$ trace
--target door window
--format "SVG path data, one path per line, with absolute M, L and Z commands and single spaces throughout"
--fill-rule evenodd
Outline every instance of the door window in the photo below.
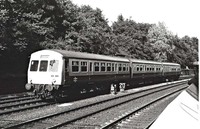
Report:
M 59 61 L 57 60 L 51 60 L 49 66 L 49 71 L 52 72 L 57 72 L 58 70 Z

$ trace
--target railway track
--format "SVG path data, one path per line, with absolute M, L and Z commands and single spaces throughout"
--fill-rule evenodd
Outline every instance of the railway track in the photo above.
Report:
M 6 115 L 11 113 L 20 112 L 26 110 L 28 110 L 48 105 L 52 103 L 50 103 L 39 100 L 41 99 L 36 99 L 35 97 L 30 94 L 26 93 L 21 93 L 19 94 L 15 94 L 4 96 L 6 95 L 2 96 L 1 95 L 0 104 L 0 116 L 2 115 Z
M 81 106 L 55 113 L 46 115 L 36 118 L 25 121 L 19 122 L 12 124 L 10 124 L 3 128 L 47 128 L 51 129 L 52 128 L 56 128 L 64 126 L 71 124 L 76 121 L 78 121 L 82 119 L 85 119 L 101 112 L 105 112 L 108 110 L 112 109 L 113 107 L 117 107 L 124 104 L 129 103 L 133 101 L 137 100 L 146 96 L 155 94 L 163 91 L 169 89 L 173 88 L 178 85 L 184 84 L 187 82 L 185 81 L 177 83 L 172 83 L 171 85 L 167 85 L 160 87 L 155 87 L 150 89 L 148 88 L 142 91 L 138 91 L 133 93 L 127 93 L 123 95 L 115 97 L 111 97 L 111 98 L 88 104 L 83 105 Z M 92 127 L 96 126 L 98 127 L 102 127 L 98 125 L 92 125 Z
M 165 89 L 168 90 L 167 93 L 164 89 L 157 92 L 149 93 L 143 96 L 141 96 L 131 100 L 132 101 L 128 101 L 118 104 L 114 105 L 101 109 L 97 108 L 98 110 L 95 111 L 87 116 L 85 116 L 79 119 L 76 119 L 76 121 L 65 123 L 64 121 L 62 124 L 58 124 L 53 126 L 47 129 L 62 128 L 96 128 L 105 129 L 109 128 L 112 129 L 116 127 L 115 124 L 122 121 L 124 119 L 128 117 L 132 114 L 138 114 L 143 111 L 151 105 L 165 97 L 176 92 L 179 92 L 186 88 L 187 87 L 184 87 L 180 86 L 178 90 L 174 91 L 175 88 Z M 133 127 L 140 128 L 139 126 L 132 126 L 133 129 Z M 170 93 L 168 93 L 169 91 L 170 90 L 171 90 Z M 142 119 L 140 118 L 139 120 L 141 121 Z M 157 95 L 161 94 L 160 95 L 160 96 Z
M 3 95 L 0 95 L 0 102 L 5 101 L 7 101 L 12 100 L 10 101 L 17 99 L 29 97 L 33 94 L 32 93 L 26 92 L 22 93 L 12 94 Z
M 40 107 L 49 105 L 51 103 L 44 102 L 40 100 L 36 99 L 30 99 L 32 100 L 25 101 L 17 103 L 17 102 L 11 104 L 9 103 L 10 104 L 5 104 L 0 106 L 0 115 L 5 115 L 10 113 L 19 112 L 26 110 L 30 110 L 31 109 Z
M 3 104 L 16 102 L 19 101 L 17 102 L 22 101 L 33 99 L 34 98 L 30 96 L 26 96 L 24 97 L 20 97 L 9 99 L 11 98 L 2 100 L 0 102 L 1 106 Z
M 156 100 L 150 101 L 151 102 L 145 104 L 137 109 L 130 110 L 123 114 L 119 117 L 115 119 L 110 122 L 106 123 L 99 128 L 102 129 L 118 129 L 116 128 L 125 129 L 130 129 L 134 127 L 140 128 L 143 129 L 148 129 L 156 119 L 158 117 L 153 117 L 151 116 L 156 114 L 154 114 L 155 112 L 158 113 L 155 110 L 159 108 L 159 107 L 164 105 L 166 106 L 172 101 L 168 101 L 169 99 L 174 98 L 184 89 L 187 87 L 184 87 L 177 90 L 167 94 L 155 99 Z M 169 102 L 166 102 L 167 101 Z

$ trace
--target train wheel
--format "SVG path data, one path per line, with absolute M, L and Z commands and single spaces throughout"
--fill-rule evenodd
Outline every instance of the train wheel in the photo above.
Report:
M 42 100 L 46 100 L 46 99 L 48 95 L 48 90 L 47 92 L 46 90 L 41 93 L 41 98 Z
M 40 97 L 38 89 L 34 89 L 34 91 L 33 92 L 36 99 L 39 99 Z
M 45 98 L 47 97 L 43 94 L 39 97 L 43 100 L 47 99 Z

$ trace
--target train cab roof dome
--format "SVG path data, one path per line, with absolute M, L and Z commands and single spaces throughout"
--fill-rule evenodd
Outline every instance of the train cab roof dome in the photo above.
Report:
M 129 62 L 129 60 L 125 58 L 119 57 L 114 57 L 106 55 L 102 55 L 89 53 L 82 52 L 78 52 L 65 50 L 61 50 L 53 49 L 52 51 L 58 52 L 58 53 L 62 54 L 64 58 L 79 58 L 83 59 L 83 58 L 87 59 L 98 60 L 113 61 Z

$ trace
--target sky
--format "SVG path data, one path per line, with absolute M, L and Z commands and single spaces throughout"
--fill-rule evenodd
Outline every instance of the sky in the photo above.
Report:
M 79 5 L 77 6 L 85 5 L 89 5 L 94 9 L 98 8 L 102 10 L 102 13 L 106 19 L 108 19 L 110 25 L 117 20 L 117 17 L 121 14 L 123 15 L 125 19 L 129 19 L 133 20 L 138 23 L 145 23 L 156 24 L 159 22 L 164 22 L 168 30 L 172 32 L 174 35 L 178 35 L 180 38 L 186 35 L 190 37 L 196 37 L 200 40 L 200 16 L 199 14 L 200 10 L 199 6 L 200 4 L 200 0 L 71 0 L 73 3 Z

